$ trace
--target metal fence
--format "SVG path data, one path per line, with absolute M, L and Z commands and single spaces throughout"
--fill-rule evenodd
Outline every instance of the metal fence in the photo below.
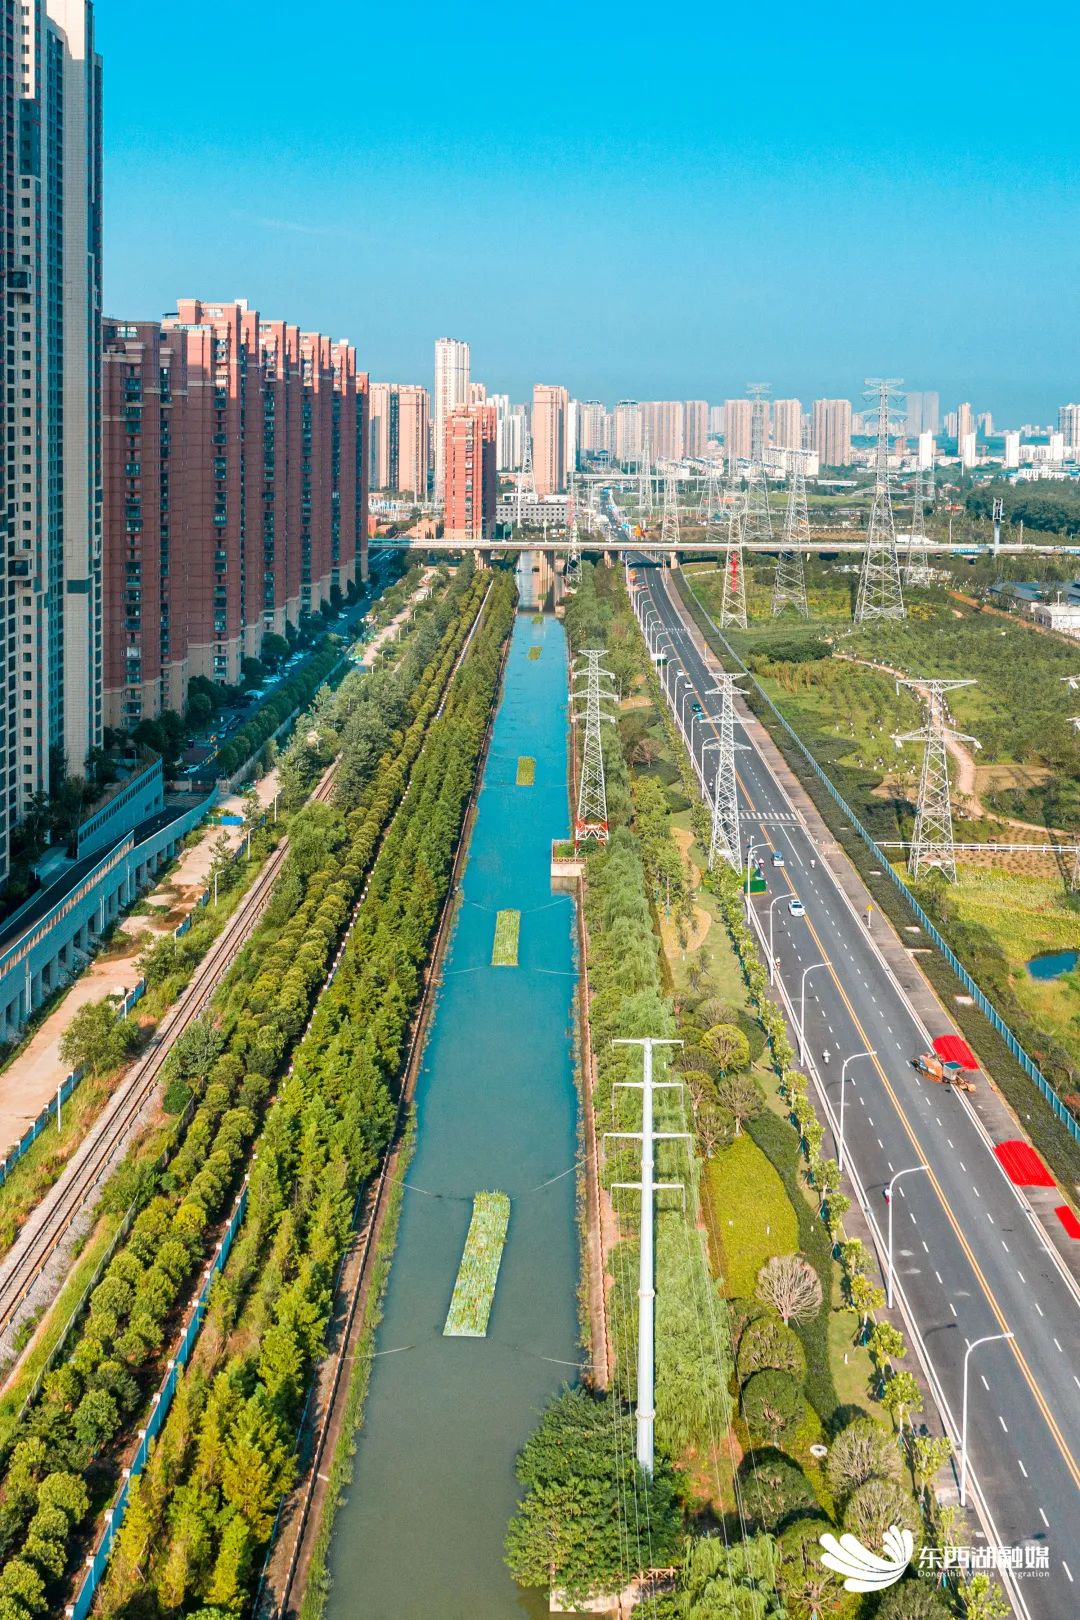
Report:
M 248 1185 L 246 1178 L 222 1237 L 204 1276 L 204 1281 L 181 1335 L 174 1355 L 168 1363 L 165 1377 L 154 1397 L 145 1429 L 139 1430 L 139 1443 L 112 1507 L 106 1513 L 104 1527 L 94 1551 L 87 1561 L 87 1571 L 75 1602 L 65 1612 L 72 1620 L 83 1620 L 89 1615 L 96 1592 L 104 1574 L 115 1538 L 124 1520 L 131 1484 L 145 1469 L 151 1444 L 163 1426 L 172 1403 L 179 1375 L 189 1359 L 199 1333 L 213 1281 L 225 1264 L 246 1209 Z
M 911 910 L 929 939 L 943 957 L 975 1004 L 1001 1038 L 1016 1061 L 1038 1088 L 1055 1115 L 1076 1142 L 1080 1142 L 1080 1126 L 998 1011 L 976 982 L 928 916 L 881 848 L 843 797 L 796 732 L 698 601 L 699 608 L 729 658 L 750 677 L 756 692 L 857 833 Z

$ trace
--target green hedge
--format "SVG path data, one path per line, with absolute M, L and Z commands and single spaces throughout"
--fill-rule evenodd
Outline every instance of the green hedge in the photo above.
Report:
M 799 1244 L 799 1223 L 781 1177 L 746 1130 L 705 1165 L 709 1235 L 714 1257 L 728 1296 L 753 1296 L 759 1270 L 772 1256 L 793 1253 Z

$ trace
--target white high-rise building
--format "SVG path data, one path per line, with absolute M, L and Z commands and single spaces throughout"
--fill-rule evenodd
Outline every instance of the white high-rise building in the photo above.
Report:
M 435 343 L 434 451 L 435 473 L 435 501 L 441 504 L 444 498 L 445 470 L 445 428 L 449 413 L 453 408 L 470 404 L 470 348 L 467 342 L 449 338 L 438 338 Z
M 1080 404 L 1072 403 L 1059 407 L 1058 416 L 1058 428 L 1062 435 L 1066 446 L 1075 447 L 1080 446 Z
M 100 61 L 95 54 L 91 0 L 0 0 L 0 263 L 0 448 L 5 496 L 0 521 L 0 601 L 0 883 L 7 877 L 9 833 L 33 794 L 55 787 L 63 774 L 85 775 L 89 753 L 102 743 L 101 228 Z
M 615 455 L 617 460 L 625 466 L 629 463 L 636 463 L 642 452 L 642 408 L 637 400 L 625 399 L 618 402 L 615 409 Z
M 1065 442 L 1063 434 L 1059 432 L 1052 432 L 1049 436 L 1049 459 L 1052 464 L 1060 465 L 1065 458 Z
M 836 467 L 850 465 L 852 453 L 851 440 L 853 426 L 853 415 L 850 401 L 843 399 L 818 399 L 813 402 L 811 449 L 816 450 L 821 467 Z
M 1006 431 L 1004 435 L 1004 444 L 1003 465 L 1004 469 L 1017 469 L 1020 464 L 1020 440 L 1021 436 L 1019 431 Z
M 611 450 L 611 419 L 602 402 L 589 400 L 582 403 L 580 407 L 580 448 L 582 455 L 587 456 L 600 452 Z
M 753 402 L 749 399 L 728 399 L 724 404 L 725 459 L 729 476 L 733 473 L 739 460 L 747 460 L 751 457 L 753 425 Z M 769 407 L 766 402 L 766 414 Z
M 965 439 L 976 430 L 973 412 L 970 403 L 961 403 L 958 408 L 956 415 L 956 434 L 958 450 L 963 460 L 963 453 L 962 446 Z
M 976 460 L 976 436 L 974 428 L 962 434 L 959 434 L 957 442 L 959 456 L 962 467 L 971 468 L 975 466 Z
M 926 429 L 919 433 L 917 454 L 918 466 L 921 471 L 933 468 L 935 452 L 934 435 L 930 430 Z
M 710 435 L 718 435 L 724 432 L 724 409 L 722 405 L 714 405 L 710 404 L 708 408 L 708 431 Z
M 580 443 L 581 417 L 581 403 L 575 399 L 569 399 L 566 406 L 564 425 L 564 463 L 567 479 L 577 470 Z
M 772 442 L 775 447 L 787 449 L 800 449 L 802 445 L 802 407 L 799 399 L 781 399 L 773 402 Z

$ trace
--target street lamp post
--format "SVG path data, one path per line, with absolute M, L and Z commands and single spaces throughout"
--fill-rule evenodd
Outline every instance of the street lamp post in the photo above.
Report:
M 845 1087 L 846 1069 L 849 1063 L 860 1058 L 877 1056 L 873 1049 L 849 1055 L 843 1062 L 841 1072 L 838 1157 L 838 1169 L 842 1174 L 844 1165 L 844 1152 L 845 1140 L 844 1131 Z
M 888 1218 L 887 1295 L 887 1304 L 890 1309 L 893 1304 L 893 1282 L 894 1276 L 893 1253 L 893 1188 L 896 1182 L 904 1176 L 921 1171 L 927 1171 L 929 1167 L 924 1163 L 904 1169 L 894 1174 L 887 1186 Z
M 774 961 L 774 948 L 773 944 L 774 936 L 774 907 L 781 901 L 789 897 L 785 894 L 775 896 L 769 907 L 768 919 L 769 925 L 769 974 L 770 986 L 775 982 Z
M 961 1428 L 961 1462 L 960 1469 L 959 1502 L 962 1509 L 966 1505 L 967 1461 L 967 1429 L 969 1358 L 975 1349 L 987 1343 L 1014 1339 L 1014 1332 L 1008 1331 L 1003 1333 L 984 1336 L 966 1345 L 963 1369 L 962 1421 Z
M 799 1038 L 800 1052 L 800 1062 L 806 1062 L 805 1022 L 806 981 L 809 974 L 817 969 L 829 965 L 822 961 L 805 967 L 802 974 L 800 997 Z
M 754 849 L 758 846 L 752 838 L 748 843 L 747 850 L 747 866 L 745 892 L 745 900 L 747 919 L 749 921 L 751 909 L 750 894 L 751 873 L 753 868 L 752 858 Z

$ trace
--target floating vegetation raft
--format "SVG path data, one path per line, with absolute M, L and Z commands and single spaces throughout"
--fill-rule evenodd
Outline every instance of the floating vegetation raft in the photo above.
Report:
M 536 761 L 534 757 L 528 756 L 519 756 L 517 763 L 516 786 L 534 786 L 535 779 Z
M 447 1317 L 443 1331 L 444 1336 L 485 1337 L 492 1306 L 509 1220 L 510 1198 L 499 1190 L 476 1193 L 473 1202 L 473 1211 Z
M 540 658 L 542 651 L 542 646 L 535 644 L 528 648 L 528 658 L 535 661 Z
M 492 966 L 501 967 L 517 966 L 520 928 L 520 910 L 500 910 L 497 915 L 492 957 Z
M 542 625 L 544 622 L 544 616 L 542 612 L 537 612 L 532 617 L 531 622 L 535 625 Z

